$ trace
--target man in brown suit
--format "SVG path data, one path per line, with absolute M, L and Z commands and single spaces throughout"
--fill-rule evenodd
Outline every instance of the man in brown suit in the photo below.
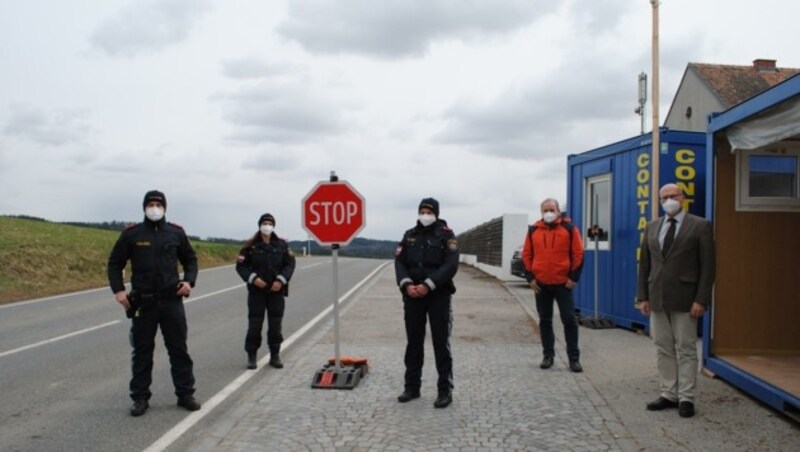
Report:
M 660 200 L 666 216 L 650 222 L 646 227 L 641 247 L 637 293 L 639 308 L 643 315 L 651 315 L 651 330 L 657 350 L 657 365 L 660 383 L 660 397 L 647 405 L 647 409 L 654 411 L 677 407 L 681 417 L 692 417 L 694 413 L 694 393 L 698 371 L 697 340 L 697 323 L 711 302 L 715 271 L 715 250 L 712 225 L 709 221 L 685 212 L 682 208 L 684 195 L 676 184 L 666 184 L 659 190 Z

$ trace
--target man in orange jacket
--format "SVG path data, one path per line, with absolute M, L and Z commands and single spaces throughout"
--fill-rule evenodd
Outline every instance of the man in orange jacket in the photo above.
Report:
M 535 293 L 543 353 L 543 359 L 540 365 L 542 369 L 550 368 L 554 362 L 554 349 L 555 337 L 553 327 L 553 301 L 557 301 L 565 336 L 570 369 L 574 372 L 582 372 L 578 342 L 578 324 L 574 311 L 574 303 L 572 291 L 579 279 L 583 263 L 583 245 L 579 228 L 562 218 L 557 199 L 548 198 L 542 202 L 540 207 L 542 218 L 529 227 L 524 244 L 522 259 L 526 272 L 528 282 Z

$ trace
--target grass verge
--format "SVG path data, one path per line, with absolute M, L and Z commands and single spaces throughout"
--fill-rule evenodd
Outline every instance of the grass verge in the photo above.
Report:
M 33 220 L 0 216 L 0 304 L 99 287 L 107 286 L 106 265 L 110 251 L 119 236 L 119 232 Z M 234 263 L 239 249 L 238 245 L 193 241 L 201 269 Z

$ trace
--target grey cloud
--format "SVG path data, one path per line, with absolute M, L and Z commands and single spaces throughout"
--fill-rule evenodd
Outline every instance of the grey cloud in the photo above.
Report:
M 246 80 L 247 79 L 254 79 L 265 78 L 294 72 L 296 69 L 291 66 L 283 65 L 271 65 L 257 58 L 240 58 L 223 61 L 223 74 L 229 78 Z
M 194 25 L 210 8 L 210 0 L 151 0 L 139 2 L 132 2 L 99 24 L 90 37 L 92 45 L 108 55 L 129 57 L 148 52 L 155 51 L 182 41 L 187 38 Z
M 580 29 L 582 33 L 593 35 L 599 35 L 615 28 L 623 14 L 630 9 L 630 0 L 603 0 L 581 1 L 579 0 L 576 7 L 572 8 L 576 23 L 576 28 Z M 647 7 L 646 3 L 643 7 Z
M 84 142 L 89 134 L 90 128 L 86 121 L 87 112 L 83 110 L 58 110 L 48 111 L 29 105 L 16 104 L 10 107 L 10 116 L 3 129 L 3 133 L 8 136 L 31 141 L 42 145 L 57 146 Z
M 425 53 L 431 43 L 438 39 L 471 37 L 506 34 L 533 22 L 557 8 L 559 2 L 524 0 L 496 0 L 489 2 L 468 2 L 457 0 L 419 0 L 399 2 L 377 2 L 373 0 L 352 0 L 345 3 L 333 0 L 291 0 L 289 6 L 288 19 L 278 27 L 278 32 L 288 39 L 296 41 L 310 52 L 327 53 L 355 53 L 388 58 L 420 55 Z
M 519 159 L 540 158 L 564 152 L 565 146 L 581 146 L 583 137 L 571 136 L 568 131 L 578 125 L 617 119 L 631 114 L 635 104 L 635 74 L 622 73 L 622 67 L 601 55 L 597 55 L 590 58 L 573 58 L 542 82 L 535 85 L 513 87 L 491 102 L 484 105 L 458 104 L 447 110 L 443 116 L 446 121 L 445 128 L 433 138 L 440 143 L 462 145 L 476 152 L 502 157 Z
M 307 87 L 293 86 L 280 86 L 263 83 L 256 87 L 244 89 L 235 95 L 222 96 L 224 117 L 238 129 L 228 137 L 232 141 L 250 144 L 269 143 L 303 143 L 319 137 L 340 134 L 345 126 L 339 118 L 339 108 L 330 100 L 315 94 Z
M 258 171 L 280 172 L 291 171 L 299 168 L 299 163 L 296 159 L 286 156 L 284 152 L 265 151 L 261 151 L 256 154 L 244 160 L 242 164 L 242 169 Z

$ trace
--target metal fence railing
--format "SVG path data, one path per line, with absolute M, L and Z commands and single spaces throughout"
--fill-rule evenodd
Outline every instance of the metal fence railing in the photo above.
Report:
M 465 232 L 458 235 L 459 247 L 461 253 L 475 255 L 479 263 L 496 266 L 502 266 L 503 240 L 503 218 L 499 217 L 488 221 Z

